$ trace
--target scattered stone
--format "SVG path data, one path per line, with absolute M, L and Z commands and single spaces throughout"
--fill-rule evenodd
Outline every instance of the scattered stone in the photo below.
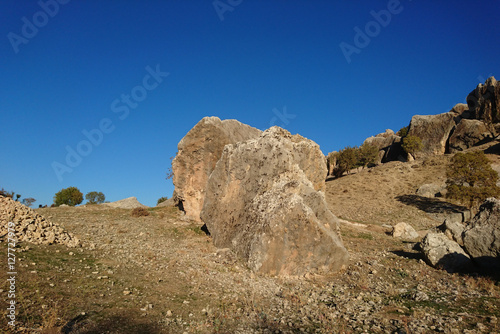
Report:
M 201 216 L 212 236 L 215 246 L 222 248 L 229 248 L 246 261 L 252 270 L 273 275 L 302 275 L 312 270 L 335 271 L 345 264 L 348 256 L 338 232 L 339 221 L 329 210 L 324 197 L 325 179 L 327 171 L 325 159 L 317 144 L 298 135 L 291 135 L 288 131 L 275 126 L 265 131 L 259 138 L 226 146 L 222 155 L 208 181 L 204 205 Z
M 62 244 L 68 247 L 77 247 L 81 245 L 79 239 L 72 234 L 63 230 L 59 225 L 53 223 L 30 208 L 8 197 L 0 196 L 0 222 L 11 222 L 14 223 L 15 234 L 18 241 L 27 242 L 35 244 Z M 1 240 L 7 240 L 8 228 L 8 223 L 2 223 L 0 226 L 0 236 Z
M 406 240 L 412 240 L 416 239 L 420 237 L 418 233 L 412 226 L 406 223 L 398 223 L 393 227 L 392 234 L 393 237 Z

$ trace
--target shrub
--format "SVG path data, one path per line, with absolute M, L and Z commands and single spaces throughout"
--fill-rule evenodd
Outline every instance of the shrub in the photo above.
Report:
M 22 204 L 27 205 L 25 206 L 31 207 L 31 206 L 35 201 L 36 203 L 36 199 L 29 197 L 30 198 L 25 198 L 22 200 Z
M 409 131 L 409 126 L 407 126 L 402 128 L 396 133 L 396 134 L 401 137 L 402 137 L 402 138 L 407 136 Z
M 64 204 L 71 206 L 74 206 L 80 204 L 83 200 L 83 195 L 79 189 L 75 187 L 68 187 L 70 188 L 63 189 L 56 193 L 54 197 L 54 204 L 57 206 Z
M 3 187 L 0 191 L 0 196 L 13 198 L 15 193 L 14 192 L 10 192 L 6 191 Z
M 159 205 L 161 203 L 166 201 L 167 199 L 168 201 L 168 197 L 162 197 L 157 200 L 157 205 Z
M 335 153 L 336 165 L 333 171 L 334 177 L 339 177 L 343 175 L 343 173 L 347 171 L 349 173 L 350 170 L 358 166 L 359 160 L 359 149 L 356 147 L 351 147 L 349 146 Z
M 462 203 L 468 205 L 469 209 L 475 208 L 487 198 L 500 196 L 500 189 L 496 184 L 498 180 L 498 173 L 492 169 L 489 161 L 484 152 L 470 152 L 466 153 L 457 153 L 451 160 L 446 172 L 447 180 L 447 197 L 457 200 Z
M 379 151 L 378 147 L 375 146 L 371 144 L 364 143 L 358 150 L 358 165 L 365 167 L 370 166 L 368 165 L 373 165 L 378 157 Z
M 131 212 L 131 216 L 135 217 L 148 216 L 150 215 L 150 213 L 146 208 L 142 207 L 136 207 L 138 208 L 134 208 Z
M 404 137 L 402 141 L 402 147 L 405 151 L 405 152 L 410 154 L 414 156 L 416 152 L 421 151 L 423 148 L 423 144 L 421 138 L 414 136 L 409 135 L 409 136 Z
M 93 192 L 90 192 L 85 195 L 85 199 L 89 202 L 86 203 L 91 204 L 99 204 L 104 203 L 105 199 L 105 195 L 101 192 L 91 191 Z

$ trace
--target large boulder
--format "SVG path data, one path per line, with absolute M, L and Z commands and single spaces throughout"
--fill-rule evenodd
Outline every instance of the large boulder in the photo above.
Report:
M 439 196 L 444 192 L 446 188 L 446 184 L 436 184 L 433 183 L 429 184 L 425 184 L 419 187 L 416 192 L 417 195 L 420 196 L 428 198 L 433 198 L 437 196 Z
M 220 248 L 230 248 L 236 255 L 245 260 L 250 268 L 257 272 L 275 275 L 299 275 L 315 271 L 325 272 L 337 270 L 347 262 L 348 254 L 342 243 L 338 230 L 339 221 L 328 209 L 324 194 L 327 169 L 324 157 L 317 144 L 299 135 L 292 135 L 287 131 L 278 127 L 272 127 L 261 134 L 258 138 L 226 146 L 222 155 L 208 181 L 204 204 L 201 216 L 213 238 L 214 244 Z
M 470 258 L 460 246 L 459 244 L 454 241 L 449 239 L 445 234 L 439 233 L 429 232 L 424 238 L 421 243 L 422 252 L 425 259 L 432 267 L 443 269 L 449 272 L 456 272 L 469 270 L 472 266 L 472 262 Z
M 410 225 L 406 223 L 398 223 L 393 227 L 392 234 L 393 237 L 405 240 L 411 240 L 418 239 L 420 236 L 416 230 Z
M 77 247 L 81 245 L 80 240 L 71 233 L 66 231 L 58 225 L 50 221 L 30 208 L 22 204 L 7 197 L 0 196 L 0 237 L 7 241 L 8 232 L 12 231 L 9 227 L 13 229 L 16 236 L 17 241 L 27 242 L 35 244 L 62 244 L 68 247 Z
M 496 130 L 498 132 L 500 125 L 500 83 L 493 77 L 491 77 L 486 80 L 485 84 L 479 84 L 474 91 L 471 92 L 467 97 L 467 103 L 471 114 L 471 118 L 482 121 L 487 124 L 493 126 Z
M 468 254 L 472 257 L 475 262 L 484 267 L 490 268 L 495 267 L 500 267 L 500 200 L 493 198 L 488 198 L 481 206 L 478 213 L 475 216 L 467 225 L 463 233 L 463 239 L 464 247 Z
M 402 159 L 406 155 L 404 151 L 401 146 L 401 137 L 395 134 L 393 130 L 388 129 L 384 132 L 371 137 L 365 139 L 364 144 L 373 145 L 379 149 L 380 153 L 376 162 L 377 163 L 393 161 Z
M 260 135 L 261 131 L 257 129 L 241 123 L 235 120 L 226 120 L 222 121 L 217 117 L 205 117 L 191 129 L 179 143 L 177 155 L 172 162 L 173 181 L 175 188 L 175 199 L 181 209 L 185 211 L 186 217 L 200 222 L 200 214 L 203 204 L 205 196 L 205 189 L 207 181 L 221 155 L 225 145 L 232 144 L 254 138 Z
M 482 142 L 492 140 L 494 135 L 484 122 L 479 120 L 461 119 L 455 130 L 451 136 L 449 140 L 449 147 L 450 153 L 454 153 L 458 151 L 462 151 Z
M 455 121 L 456 113 L 452 112 L 448 112 L 436 115 L 425 115 L 427 116 L 417 115 L 413 116 L 411 120 L 408 135 L 411 136 L 416 136 L 422 139 L 423 146 L 422 154 L 426 154 L 443 155 L 446 151 L 446 144 L 451 132 L 455 127 Z

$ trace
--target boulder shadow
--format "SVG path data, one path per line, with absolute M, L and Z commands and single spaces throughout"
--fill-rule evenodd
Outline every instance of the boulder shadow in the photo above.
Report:
M 394 198 L 402 203 L 407 205 L 412 206 L 427 213 L 444 213 L 448 214 L 457 213 L 462 213 L 468 210 L 466 207 L 457 205 L 444 201 L 434 198 L 429 198 L 417 195 L 401 195 Z

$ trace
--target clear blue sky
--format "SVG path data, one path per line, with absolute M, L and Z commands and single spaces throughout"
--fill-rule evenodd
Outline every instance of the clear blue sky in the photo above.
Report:
M 349 145 L 360 145 L 365 138 L 390 128 L 396 131 L 408 124 L 413 114 L 435 114 L 448 111 L 489 75 L 500 76 L 500 1 L 479 1 L 338 1 L 228 0 L 214 1 L 166 0 L 162 1 L 98 0 L 46 0 L 38 1 L 4 0 L 0 4 L 0 186 L 38 200 L 35 204 L 51 204 L 54 194 L 62 188 L 76 186 L 83 192 L 102 191 L 110 202 L 135 195 L 143 204 L 152 206 L 160 196 L 171 196 L 174 185 L 165 176 L 180 139 L 204 116 L 217 116 L 223 119 L 233 118 L 263 130 L 275 124 L 316 141 L 325 154 Z M 71 160 L 72 168 L 66 161 L 68 148 L 87 155 Z M 348 63 L 340 46 L 351 45 Z M 86 139 L 83 130 L 94 134 L 93 144 Z M 369 42 L 355 31 L 368 32 Z M 378 24 L 371 12 L 380 14 Z M 154 77 L 148 73 L 159 71 Z

